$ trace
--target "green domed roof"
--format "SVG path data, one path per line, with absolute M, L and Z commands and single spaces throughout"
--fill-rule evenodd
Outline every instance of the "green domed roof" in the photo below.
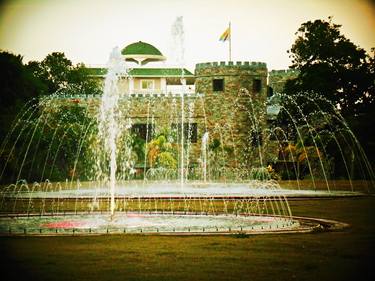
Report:
M 140 41 L 139 42 L 133 43 L 129 45 L 122 49 L 121 53 L 124 55 L 152 55 L 163 56 L 162 54 L 157 48 L 150 44 Z
M 133 43 L 123 48 L 121 52 L 124 57 L 126 61 L 130 61 L 138 63 L 139 65 L 143 65 L 148 63 L 149 62 L 162 61 L 166 60 L 166 59 L 158 49 L 152 45 L 141 41 L 135 43 Z

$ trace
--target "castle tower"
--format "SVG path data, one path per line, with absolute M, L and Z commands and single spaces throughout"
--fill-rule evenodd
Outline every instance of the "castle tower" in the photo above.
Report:
M 223 154 L 226 154 L 226 167 L 248 168 L 262 166 L 266 164 L 264 159 L 263 144 L 263 131 L 266 125 L 265 114 L 266 110 L 267 88 L 267 67 L 265 63 L 257 62 L 214 62 L 212 63 L 201 63 L 196 65 L 195 74 L 196 80 L 195 84 L 197 93 L 202 93 L 205 97 L 205 110 L 207 123 L 206 126 L 210 136 L 211 148 L 220 145 Z

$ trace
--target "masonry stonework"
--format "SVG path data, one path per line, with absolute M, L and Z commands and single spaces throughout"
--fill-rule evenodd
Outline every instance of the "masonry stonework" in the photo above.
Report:
M 298 75 L 300 73 L 296 70 L 289 69 L 287 70 L 273 70 L 269 72 L 269 86 L 275 94 L 276 93 L 282 93 L 284 89 L 285 83 L 289 80 L 295 79 Z
M 264 164 L 261 156 L 264 155 L 263 146 L 263 138 L 262 133 L 266 123 L 265 117 L 267 92 L 267 68 L 265 63 L 245 62 L 219 62 L 221 63 L 214 62 L 208 63 L 197 64 L 195 71 L 196 80 L 195 85 L 197 93 L 203 93 L 205 101 L 206 127 L 210 134 L 210 141 L 217 139 L 222 145 L 224 150 L 227 151 L 228 167 L 248 168 Z M 223 87 L 222 91 L 216 91 L 213 86 L 214 80 L 219 80 L 223 81 Z

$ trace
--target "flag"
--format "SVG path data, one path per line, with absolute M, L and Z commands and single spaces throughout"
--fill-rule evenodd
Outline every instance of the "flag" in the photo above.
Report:
M 224 42 L 230 39 L 231 33 L 231 31 L 230 26 L 229 26 L 220 37 L 220 39 L 219 40 Z

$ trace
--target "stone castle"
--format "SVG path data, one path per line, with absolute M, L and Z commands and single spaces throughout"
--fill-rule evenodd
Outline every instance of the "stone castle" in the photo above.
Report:
M 189 149 L 188 164 L 194 166 L 199 160 L 202 137 L 205 132 L 209 132 L 209 141 L 213 149 L 217 149 L 224 157 L 225 166 L 239 168 L 264 167 L 277 158 L 277 148 L 268 141 L 265 132 L 277 115 L 278 111 L 277 107 L 267 106 L 267 101 L 274 91 L 279 92 L 288 79 L 295 77 L 296 73 L 292 71 L 268 71 L 266 63 L 258 62 L 220 62 L 198 63 L 193 74 L 186 69 L 166 67 L 162 62 L 166 59 L 159 50 L 150 44 L 142 42 L 137 42 L 127 46 L 121 51 L 125 60 L 137 64 L 129 69 L 129 78 L 120 80 L 121 92 L 131 97 L 132 103 L 127 115 L 132 119 L 132 130 L 141 138 L 150 140 L 153 134 L 166 129 L 174 129 L 180 132 L 183 125 L 185 138 L 189 139 Z M 106 68 L 91 68 L 92 78 L 103 79 L 106 72 Z M 181 109 L 183 105 L 184 123 L 181 125 Z

